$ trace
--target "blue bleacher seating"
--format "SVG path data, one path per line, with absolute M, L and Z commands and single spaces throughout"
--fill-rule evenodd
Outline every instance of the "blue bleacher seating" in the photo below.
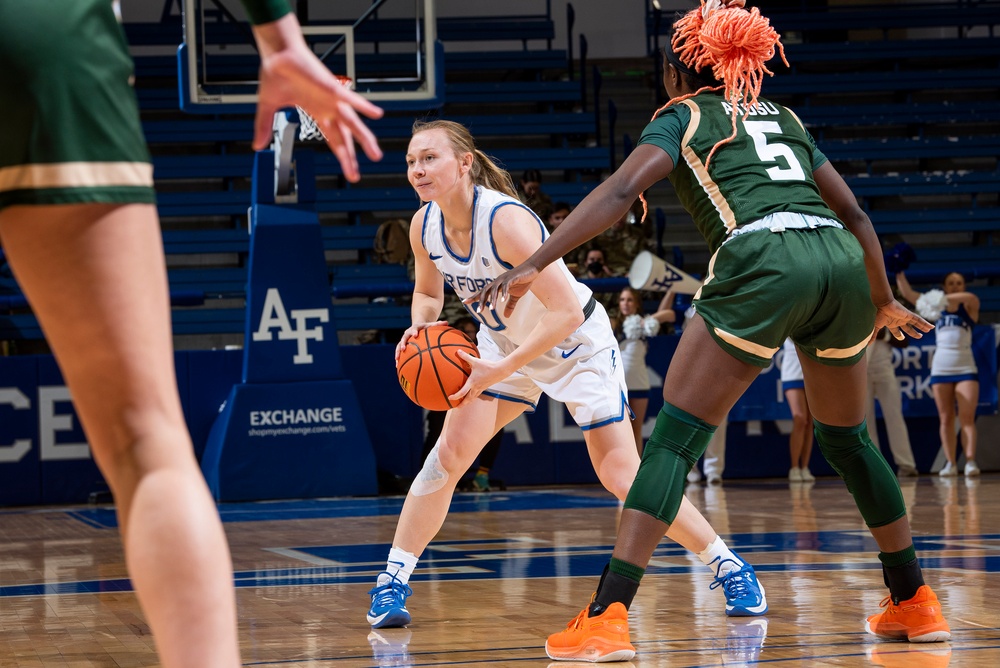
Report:
M 959 102 L 944 100 L 937 102 L 895 103 L 843 105 L 793 105 L 793 109 L 808 128 L 822 137 L 822 129 L 843 126 L 916 126 L 918 133 L 924 125 L 994 124 L 1000 122 L 1000 100 L 980 100 Z
M 869 211 L 869 215 L 878 234 L 936 234 L 944 232 L 979 232 L 1000 230 L 1000 207 L 985 207 L 969 208 L 961 208 L 882 210 Z
M 1000 68 L 986 69 L 963 69 L 952 70 L 944 69 L 890 72 L 865 71 L 858 73 L 838 73 L 782 75 L 774 77 L 765 77 L 761 90 L 763 96 L 794 95 L 824 95 L 866 92 L 898 92 L 956 90 L 994 90 L 1000 87 Z
M 558 113 L 519 114 L 487 114 L 471 116 L 449 115 L 448 119 L 467 125 L 482 145 L 488 148 L 488 141 L 480 141 L 491 137 L 521 135 L 548 135 L 565 145 L 567 136 L 580 135 L 593 135 L 596 131 L 596 119 L 592 112 L 562 112 Z M 206 120 L 200 118 L 164 121 L 144 121 L 143 128 L 147 141 L 150 145 L 186 143 L 218 143 L 241 142 L 249 146 L 253 131 L 253 119 L 249 117 L 230 118 Z M 367 121 L 372 130 L 382 139 L 409 138 L 414 120 L 413 115 L 401 116 L 388 116 L 376 121 Z

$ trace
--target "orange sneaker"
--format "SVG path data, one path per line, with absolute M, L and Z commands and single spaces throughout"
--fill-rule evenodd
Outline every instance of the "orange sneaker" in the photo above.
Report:
M 627 661 L 635 656 L 635 647 L 630 643 L 628 625 L 628 612 L 621 603 L 616 602 L 611 604 L 603 613 L 594 617 L 588 615 L 589 606 L 582 611 L 563 631 L 550 635 L 545 646 L 548 657 L 554 660 L 567 661 L 604 662 Z
M 866 619 L 866 631 L 882 638 L 915 642 L 938 642 L 950 639 L 950 628 L 941 611 L 941 607 L 935 594 L 929 586 L 923 584 L 911 599 L 894 604 L 889 596 L 881 602 L 881 607 L 886 608 L 881 612 Z

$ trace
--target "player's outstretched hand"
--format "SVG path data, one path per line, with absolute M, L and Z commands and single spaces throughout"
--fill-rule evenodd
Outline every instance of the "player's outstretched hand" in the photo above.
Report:
M 538 277 L 539 271 L 531 265 L 524 263 L 513 269 L 502 274 L 475 294 L 463 301 L 469 305 L 478 304 L 477 309 L 480 313 L 485 309 L 491 308 L 496 309 L 499 305 L 504 304 L 504 316 L 509 317 L 521 297 L 529 291 L 532 282 Z
M 903 340 L 907 335 L 916 339 L 922 338 L 924 332 L 929 332 L 935 327 L 926 320 L 915 313 L 909 310 L 897 301 L 894 300 L 878 308 L 875 320 L 875 330 L 876 334 L 882 327 L 887 327 L 891 335 L 898 340 Z
M 414 324 L 405 330 L 399 342 L 396 347 L 394 356 L 397 366 L 400 356 L 405 349 L 408 342 L 415 337 L 423 329 L 430 327 L 441 325 L 447 325 L 448 321 L 441 320 L 433 322 Z
M 354 142 L 358 142 L 368 157 L 376 161 L 383 157 L 375 136 L 359 117 L 358 112 L 375 120 L 383 115 L 382 109 L 341 84 L 305 43 L 295 14 L 287 14 L 279 20 L 253 27 L 261 57 L 260 78 L 253 147 L 258 150 L 265 148 L 271 143 L 274 114 L 280 109 L 297 105 L 303 108 L 314 119 L 326 138 L 327 143 L 340 162 L 345 176 L 350 182 L 358 182 L 360 174 Z

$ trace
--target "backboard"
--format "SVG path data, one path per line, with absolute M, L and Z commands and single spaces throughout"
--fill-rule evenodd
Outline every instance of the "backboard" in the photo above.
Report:
M 441 53 L 436 44 L 435 0 L 339 0 L 335 2 L 310 3 L 294 2 L 306 40 L 317 55 L 335 73 L 351 77 L 356 91 L 387 109 L 428 109 L 440 106 L 443 92 L 440 77 Z M 240 0 L 183 0 L 184 41 L 177 51 L 181 109 L 193 113 L 248 113 L 253 111 L 256 100 L 258 59 L 250 26 Z

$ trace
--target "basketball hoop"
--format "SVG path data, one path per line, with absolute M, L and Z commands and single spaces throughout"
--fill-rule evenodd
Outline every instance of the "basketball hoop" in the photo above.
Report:
M 301 107 L 296 106 L 294 113 L 290 108 L 277 111 L 273 121 L 273 139 L 271 147 L 274 153 L 275 163 L 275 198 L 278 203 L 291 203 L 297 201 L 297 192 L 293 167 L 293 151 L 296 135 L 299 141 L 307 141 L 314 140 L 325 141 L 325 137 L 314 118 Z M 354 83 L 350 77 L 334 75 L 341 85 L 352 88 Z
M 325 136 L 318 126 L 314 118 L 305 111 L 302 107 L 296 106 L 299 117 L 299 124 L 298 139 L 301 141 L 307 141 L 318 140 L 325 141 Z M 350 89 L 354 89 L 354 81 L 350 77 L 334 74 L 341 85 Z

